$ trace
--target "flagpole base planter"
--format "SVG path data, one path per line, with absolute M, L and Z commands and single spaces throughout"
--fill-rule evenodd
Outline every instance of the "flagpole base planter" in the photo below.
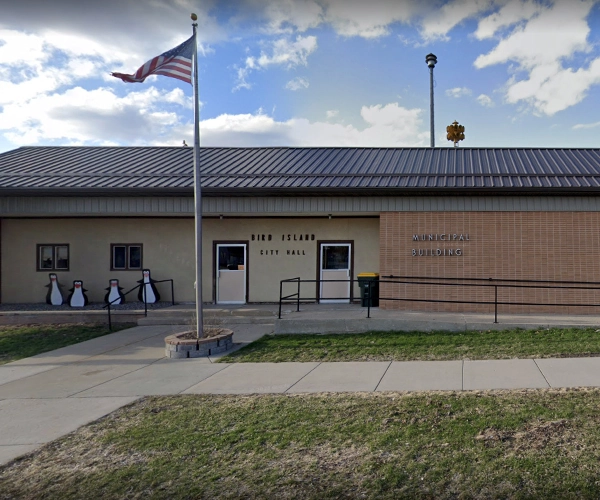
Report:
M 165 356 L 172 359 L 180 359 L 204 357 L 210 356 L 221 353 L 231 349 L 233 345 L 232 337 L 234 332 L 228 329 L 218 328 L 220 329 L 209 329 L 208 336 L 197 340 L 195 330 L 172 335 L 165 338 Z

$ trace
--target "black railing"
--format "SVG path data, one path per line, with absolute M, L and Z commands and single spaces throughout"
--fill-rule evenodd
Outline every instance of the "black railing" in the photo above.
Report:
M 577 290 L 600 291 L 600 282 L 561 281 L 551 280 L 526 280 L 487 278 L 453 278 L 431 277 L 399 276 L 387 275 L 374 280 L 380 284 L 399 284 L 427 286 L 479 287 L 493 289 L 494 298 L 489 300 L 422 299 L 411 297 L 386 297 L 379 294 L 378 301 L 394 301 L 461 304 L 484 305 L 494 305 L 494 323 L 498 323 L 498 305 L 521 306 L 580 307 L 600 307 L 598 303 L 539 302 L 498 300 L 498 289 L 537 289 L 560 290 Z M 296 301 L 298 312 L 300 302 L 317 302 L 319 297 L 301 297 L 301 283 L 317 283 L 320 290 L 320 283 L 331 282 L 349 282 L 351 286 L 359 280 L 348 279 L 344 280 L 301 280 L 299 277 L 280 281 L 279 319 L 281 319 L 281 310 L 283 302 Z M 369 281 L 363 281 L 364 286 L 363 297 L 367 304 L 367 318 L 370 318 L 371 300 L 371 286 Z M 284 283 L 296 283 L 297 289 L 296 293 L 284 296 L 283 291 Z M 338 298 L 328 297 L 324 300 L 348 300 L 348 297 Z
M 109 330 L 112 330 L 111 305 L 121 299 L 119 297 L 106 304 L 103 308 L 107 308 L 108 316 L 108 324 Z M 175 305 L 174 296 L 174 288 L 173 279 L 168 279 L 164 280 L 156 280 L 152 282 L 154 283 L 171 282 L 171 299 L 172 305 Z M 145 283 L 140 283 L 129 290 L 122 295 L 125 296 L 134 291 L 138 290 L 146 285 Z M 144 316 L 147 317 L 147 313 L 148 309 L 146 300 L 143 300 L 144 306 Z
M 300 311 L 300 302 L 308 302 L 306 303 L 317 302 L 320 300 L 335 301 L 340 301 L 349 300 L 349 296 L 341 297 L 331 297 L 329 296 L 325 298 L 315 296 L 311 297 L 305 296 L 301 298 L 301 283 L 317 283 L 320 290 L 320 283 L 333 283 L 337 282 L 350 283 L 351 287 L 360 280 L 347 279 L 339 280 L 303 280 L 298 277 L 287 279 L 280 281 L 280 288 L 279 311 L 278 316 L 281 320 L 281 314 L 282 304 L 285 302 L 292 302 L 296 303 L 297 311 Z M 283 296 L 283 289 L 284 283 L 295 283 L 297 287 L 296 292 L 285 296 Z

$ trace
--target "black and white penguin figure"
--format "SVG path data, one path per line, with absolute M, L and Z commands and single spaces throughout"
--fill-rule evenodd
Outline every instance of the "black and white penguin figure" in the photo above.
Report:
M 46 303 L 52 305 L 62 305 L 64 301 L 61 289 L 62 285 L 59 284 L 58 279 L 56 274 L 50 272 L 49 276 L 50 282 L 47 286 L 48 290 L 46 297 Z
M 150 275 L 150 269 L 143 269 L 143 279 L 137 282 L 144 285 L 139 288 L 138 298 L 141 302 L 145 302 L 149 304 L 157 302 L 161 299 L 158 290 L 154 284 L 156 280 L 153 280 Z
M 83 288 L 83 284 L 81 280 L 73 281 L 73 287 L 69 290 L 71 293 L 68 298 L 68 302 L 71 307 L 83 307 L 89 304 L 87 295 L 85 293 L 87 290 Z
M 121 304 L 125 302 L 125 297 L 122 291 L 123 288 L 119 286 L 119 279 L 112 279 L 108 281 L 110 285 L 106 290 L 109 292 L 104 296 L 105 303 L 113 305 L 117 305 Z

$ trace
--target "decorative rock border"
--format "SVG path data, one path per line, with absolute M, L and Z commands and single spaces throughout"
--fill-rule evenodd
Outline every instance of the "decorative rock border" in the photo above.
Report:
M 234 331 L 227 329 L 221 329 L 219 334 L 211 337 L 199 339 L 195 338 L 191 339 L 181 338 L 195 332 L 188 331 L 177 334 L 171 335 L 165 338 L 165 353 L 166 357 L 174 359 L 195 358 L 209 356 L 224 352 L 232 348 L 233 344 L 232 338 Z

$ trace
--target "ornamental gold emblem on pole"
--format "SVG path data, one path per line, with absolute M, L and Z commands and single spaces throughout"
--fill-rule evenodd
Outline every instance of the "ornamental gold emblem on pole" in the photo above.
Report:
M 461 125 L 460 126 L 456 120 L 452 124 L 446 127 L 447 133 L 447 139 L 453 142 L 455 147 L 457 147 L 459 141 L 465 140 L 464 130 L 465 132 L 465 127 Z

